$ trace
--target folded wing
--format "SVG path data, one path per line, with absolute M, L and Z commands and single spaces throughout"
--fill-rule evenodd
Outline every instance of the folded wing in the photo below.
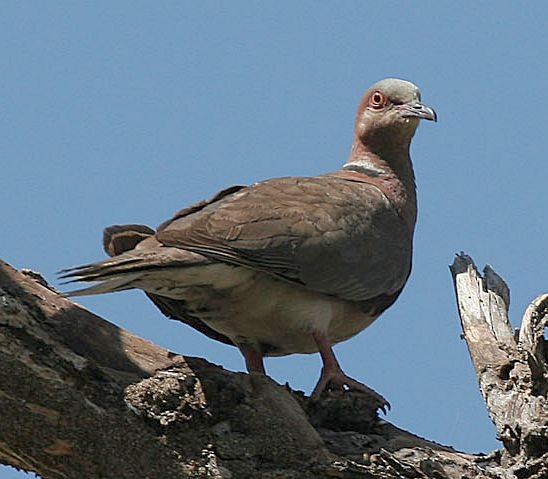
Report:
M 266 181 L 238 190 L 185 215 L 178 214 L 159 228 L 155 238 L 163 245 L 188 250 L 213 259 L 258 270 L 312 290 L 354 301 L 362 301 L 383 294 L 393 294 L 402 288 L 410 270 L 412 239 L 403 221 L 382 192 L 371 184 L 330 176 L 304 178 L 283 178 Z

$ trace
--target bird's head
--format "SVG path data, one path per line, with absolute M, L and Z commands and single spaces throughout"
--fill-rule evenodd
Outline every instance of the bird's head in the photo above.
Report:
M 393 149 L 408 148 L 411 140 L 421 119 L 437 121 L 437 115 L 433 109 L 422 104 L 420 92 L 417 86 L 410 82 L 403 80 L 390 78 L 378 82 L 368 89 L 361 100 L 358 110 L 355 128 L 356 139 L 360 141 L 368 150 L 378 152 L 389 151 Z

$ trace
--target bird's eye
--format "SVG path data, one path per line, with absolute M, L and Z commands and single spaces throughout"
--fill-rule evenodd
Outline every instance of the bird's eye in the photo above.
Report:
M 387 103 L 387 98 L 384 94 L 379 91 L 375 91 L 371 96 L 369 100 L 368 105 L 370 108 L 378 110 L 378 109 L 382 109 Z

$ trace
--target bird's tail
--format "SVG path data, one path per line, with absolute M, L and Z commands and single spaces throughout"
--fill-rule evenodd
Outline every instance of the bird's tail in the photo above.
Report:
M 60 278 L 67 280 L 63 284 L 78 282 L 97 282 L 98 284 L 85 288 L 68 291 L 65 296 L 81 296 L 107 293 L 136 288 L 144 289 L 149 292 L 154 292 L 158 280 L 162 280 L 168 270 L 211 264 L 210 260 L 199 254 L 177 248 L 164 246 L 155 239 L 154 235 L 155 231 L 145 225 L 115 225 L 105 228 L 103 238 L 104 250 L 112 257 L 105 260 L 59 271 Z
M 127 253 L 106 260 L 63 270 L 59 272 L 61 279 L 67 280 L 62 284 L 67 284 L 77 282 L 98 282 L 98 284 L 85 288 L 73 290 L 64 294 L 67 296 L 79 296 L 99 294 L 125 290 L 133 288 L 136 280 L 143 275 L 143 269 L 150 269 L 154 265 L 138 256 Z
M 211 264 L 210 260 L 198 254 L 176 248 L 162 246 L 152 237 L 141 242 L 137 248 L 105 260 L 59 271 L 60 278 L 66 280 L 64 284 L 76 282 L 97 282 L 98 284 L 85 288 L 73 290 L 64 294 L 68 296 L 81 296 L 107 293 L 136 288 L 143 289 L 148 292 L 154 293 L 159 283 L 171 275 L 170 271 L 192 270 L 193 266 L 200 266 Z M 192 283 L 190 276 L 187 280 Z
M 65 296 L 78 296 L 100 294 L 131 289 L 133 284 L 143 273 L 131 270 L 142 263 L 142 259 L 135 255 L 135 251 L 131 254 L 124 255 L 124 253 L 131 252 L 142 241 L 154 235 L 155 231 L 147 226 L 131 224 L 132 225 L 113 225 L 104 229 L 103 236 L 103 244 L 105 252 L 113 258 L 94 263 L 63 270 L 59 272 L 61 279 L 69 279 L 62 284 L 77 282 L 93 282 L 97 281 L 100 283 L 93 286 L 66 292 Z
M 134 288 L 133 283 L 142 275 L 139 273 L 125 275 L 122 277 L 108 279 L 95 285 L 79 289 L 69 291 L 63 294 L 66 296 L 71 297 L 93 295 L 121 291 Z M 73 280 L 76 281 L 83 281 L 81 280 Z M 73 282 L 71 280 L 67 283 Z
M 135 224 L 128 224 L 124 225 L 113 225 L 105 228 L 103 232 L 103 247 L 106 253 L 112 257 L 134 249 L 139 243 L 155 234 L 155 231 L 151 228 L 145 225 Z

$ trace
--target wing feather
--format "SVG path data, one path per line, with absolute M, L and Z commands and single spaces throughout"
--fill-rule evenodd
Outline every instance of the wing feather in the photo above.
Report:
M 279 178 L 232 191 L 188 214 L 176 216 L 162 225 L 155 237 L 163 244 L 189 250 L 217 260 L 258 270 L 317 291 L 356 301 L 363 301 L 381 294 L 393 294 L 401 289 L 410 271 L 412 234 L 386 197 L 376 186 L 332 176 L 305 178 Z

